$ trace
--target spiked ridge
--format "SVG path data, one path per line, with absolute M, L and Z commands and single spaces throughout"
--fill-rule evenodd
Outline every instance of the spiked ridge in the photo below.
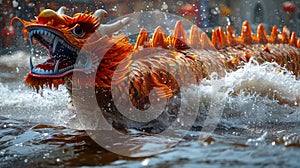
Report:
M 267 36 L 266 31 L 263 25 L 259 24 L 257 28 L 257 33 L 255 36 L 252 32 L 249 22 L 245 21 L 243 24 L 241 31 L 242 32 L 240 37 L 235 34 L 230 26 L 227 26 L 226 31 L 228 33 L 224 33 L 221 27 L 216 29 L 212 31 L 212 40 L 204 33 L 201 34 L 197 26 L 193 25 L 190 31 L 191 32 L 188 38 L 184 29 L 182 22 L 178 21 L 174 29 L 174 34 L 169 37 L 165 37 L 160 26 L 156 28 L 152 37 L 150 38 L 148 32 L 143 28 L 140 32 L 137 38 L 136 43 L 134 48 L 136 49 L 140 46 L 147 47 L 154 47 L 163 46 L 163 48 L 169 48 L 166 46 L 171 46 L 175 49 L 180 50 L 184 50 L 189 48 L 200 49 L 216 49 L 220 50 L 229 47 L 233 47 L 237 45 L 266 44 L 268 43 L 273 44 L 289 44 L 292 46 L 299 48 L 300 41 L 297 37 L 295 32 L 290 33 L 285 25 L 282 31 L 282 34 L 279 34 L 276 26 L 273 27 L 272 31 L 270 36 Z
M 159 25 L 155 30 L 153 35 L 152 38 L 152 42 L 149 44 L 153 47 L 160 47 L 160 46 L 164 48 L 167 48 L 168 44 L 167 39 L 166 39 L 163 31 L 161 27 Z

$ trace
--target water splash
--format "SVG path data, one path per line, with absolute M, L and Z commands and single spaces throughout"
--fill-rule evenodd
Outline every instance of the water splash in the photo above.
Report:
M 44 89 L 43 92 L 37 93 L 25 86 L 21 85 L 17 88 L 13 88 L 10 86 L 0 83 L 0 115 L 8 118 L 19 119 L 28 121 L 48 124 L 52 124 L 66 126 L 71 118 L 75 115 L 72 111 L 72 109 L 68 107 L 68 97 L 65 89 L 61 87 L 56 91 L 48 89 Z
M 225 101 L 224 105 L 225 105 L 221 122 L 225 127 L 240 127 L 244 128 L 250 125 L 261 126 L 266 123 L 277 123 L 300 122 L 300 109 L 298 105 L 300 96 L 300 81 L 296 80 L 294 75 L 289 72 L 275 63 L 265 63 L 260 65 L 254 61 L 247 64 L 236 71 L 228 73 L 225 77 L 219 79 L 209 80 L 203 80 L 201 86 L 192 87 L 187 90 L 187 94 L 191 96 L 190 99 L 195 99 L 196 104 L 200 98 L 201 107 L 200 110 L 201 117 L 206 116 L 211 105 L 214 104 L 220 104 L 220 102 L 211 102 L 212 100 Z M 216 99 L 219 93 L 228 94 L 225 99 Z

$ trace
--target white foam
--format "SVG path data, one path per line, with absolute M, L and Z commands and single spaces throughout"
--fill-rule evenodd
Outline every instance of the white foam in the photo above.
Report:
M 37 93 L 23 84 L 19 84 L 18 88 L 13 88 L 6 85 L 0 83 L 0 115 L 9 118 L 18 119 L 35 122 L 42 123 L 62 125 L 66 125 L 71 118 L 67 117 L 73 117 L 74 114 L 71 109 L 67 107 L 68 101 L 68 95 L 65 88 L 61 87 L 57 90 L 44 89 L 41 93 Z
M 214 115 L 218 117 L 222 113 L 223 115 L 221 119 L 222 123 L 227 125 L 237 127 L 243 127 L 249 124 L 259 124 L 279 122 L 300 122 L 300 109 L 299 105 L 300 97 L 300 81 L 296 80 L 294 75 L 289 72 L 275 63 L 266 63 L 259 65 L 253 61 L 236 71 L 228 73 L 222 79 L 204 80 L 200 86 L 188 89 L 186 94 L 190 96 L 189 99 L 195 98 L 195 103 L 199 101 L 195 93 L 201 94 L 200 101 L 201 107 L 200 114 L 207 115 L 207 113 L 215 113 Z M 214 112 L 210 109 L 216 105 L 220 108 L 214 108 L 218 111 Z M 280 102 L 275 96 L 280 97 Z

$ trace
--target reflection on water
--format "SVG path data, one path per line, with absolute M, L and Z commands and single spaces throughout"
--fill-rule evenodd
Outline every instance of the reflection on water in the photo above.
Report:
M 0 134 L 2 138 L 0 139 L 1 147 L 0 151 L 1 159 L 0 167 L 6 167 L 45 166 L 66 165 L 64 166 L 93 165 L 103 165 L 108 164 L 123 157 L 108 152 L 99 146 L 89 138 L 89 136 L 83 131 L 67 129 L 67 128 L 58 126 L 42 125 L 37 125 L 33 123 L 29 123 L 3 118 L 1 116 L 1 128 Z
M 208 166 L 262 166 L 266 165 L 271 166 L 297 166 L 300 155 L 300 138 L 294 134 L 289 134 L 285 135 L 279 131 L 270 134 L 262 141 L 258 138 L 253 138 L 251 143 L 247 143 L 251 131 L 258 131 L 256 130 L 240 130 L 236 129 L 220 130 L 213 134 L 206 142 L 200 142 L 197 138 L 200 132 L 190 132 L 186 138 L 186 140 L 159 154 L 145 158 L 141 158 L 137 157 L 133 158 L 121 156 L 110 152 L 104 149 L 97 144 L 83 131 L 70 129 L 59 126 L 44 125 L 9 119 L 1 117 L 0 122 L 1 124 L 0 137 L 0 167 L 34 167 L 38 166 L 43 167 L 54 166 L 90 166 L 103 165 L 116 167 L 123 166 L 149 166 L 158 167 L 175 166 L 183 165 L 188 167 L 197 165 Z M 138 141 L 144 141 L 144 149 L 153 150 L 150 148 L 153 144 L 153 138 L 165 143 L 165 139 L 159 139 L 159 137 L 148 136 L 141 134 L 137 134 L 136 137 L 140 137 Z M 256 137 L 257 132 L 250 135 Z M 125 147 L 132 144 L 123 144 Z
M 42 93 L 36 93 L 22 83 L 28 69 L 26 53 L 18 52 L 0 58 L 0 167 L 34 167 L 81 166 L 134 167 L 148 166 L 153 167 L 165 167 L 218 166 L 246 166 L 297 167 L 300 156 L 300 126 L 299 107 L 278 104 L 277 100 L 271 99 L 260 90 L 254 90 L 256 86 L 264 85 L 266 89 L 275 89 L 292 100 L 298 98 L 300 85 L 290 74 L 274 72 L 277 66 L 247 64 L 244 69 L 227 74 L 221 81 L 207 81 L 201 86 L 197 88 L 191 88 L 190 92 L 191 98 L 196 91 L 203 93 L 201 106 L 206 106 L 205 102 L 209 102 L 212 96 L 214 85 L 222 83 L 224 92 L 232 91 L 226 100 L 224 114 L 218 127 L 210 137 L 204 141 L 200 141 L 199 136 L 203 133 L 198 130 L 190 131 L 181 143 L 174 144 L 172 140 L 160 136 L 131 131 L 132 137 L 127 144 L 121 144 L 125 148 L 135 150 L 135 156 L 143 155 L 145 153 L 150 153 L 154 150 L 165 149 L 157 154 L 147 157 L 124 157 L 108 151 L 93 141 L 85 131 L 80 130 L 80 125 L 76 118 L 76 114 L 72 108 L 68 106 L 69 98 L 64 87 L 54 90 L 44 89 Z M 249 92 L 249 87 L 254 89 Z

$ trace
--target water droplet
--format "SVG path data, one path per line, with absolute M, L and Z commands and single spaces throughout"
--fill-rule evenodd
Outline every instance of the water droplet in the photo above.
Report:
M 142 166 L 147 166 L 149 163 L 150 159 L 146 158 L 148 159 L 144 159 L 141 163 Z
M 161 10 L 167 10 L 168 8 L 168 6 L 164 1 L 161 8 Z
M 19 4 L 17 1 L 13 0 L 12 3 L 14 8 L 18 7 L 18 3 Z

